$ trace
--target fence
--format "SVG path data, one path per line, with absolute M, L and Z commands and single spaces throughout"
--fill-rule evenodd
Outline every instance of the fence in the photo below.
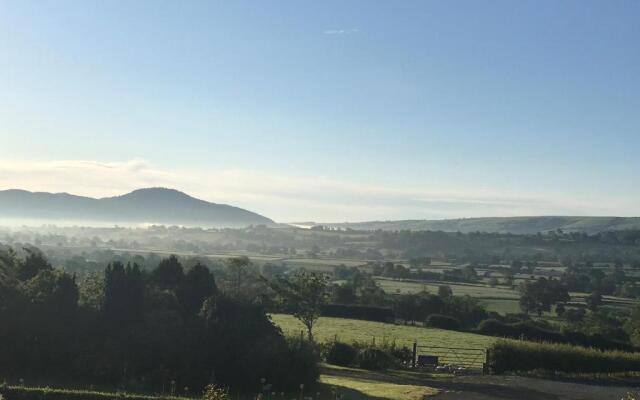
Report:
M 413 348 L 414 356 L 414 363 L 418 363 L 420 359 L 428 359 L 431 363 L 435 363 L 436 358 L 438 366 L 447 364 L 459 367 L 463 367 L 467 369 L 484 371 L 486 369 L 487 357 L 487 350 L 483 348 L 474 348 L 450 347 L 431 345 L 419 345 L 416 343 Z

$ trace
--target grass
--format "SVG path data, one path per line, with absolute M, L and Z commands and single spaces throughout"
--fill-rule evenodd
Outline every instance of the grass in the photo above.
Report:
M 469 333 L 414 326 L 397 325 L 377 322 L 338 318 L 320 317 L 314 328 L 314 334 L 316 341 L 321 342 L 331 341 L 336 338 L 340 341 L 348 343 L 359 342 L 371 342 L 375 340 L 378 345 L 384 341 L 393 342 L 400 346 L 411 347 L 415 340 L 419 346 L 436 346 L 469 349 L 486 349 L 496 342 L 497 338 Z M 300 322 L 291 315 L 273 314 L 272 319 L 283 331 L 285 335 L 294 336 L 299 336 L 304 327 Z M 442 354 L 441 361 L 455 363 L 456 359 L 455 355 Z M 482 360 L 477 360 L 480 365 Z
M 398 293 L 406 294 L 407 293 L 418 293 L 425 289 L 429 292 L 434 294 L 438 293 L 439 286 L 444 285 L 450 286 L 454 295 L 459 296 L 469 295 L 470 297 L 497 299 L 495 298 L 515 299 L 519 298 L 518 292 L 504 287 L 491 287 L 487 285 L 477 284 L 471 284 L 426 282 L 406 281 L 381 278 L 376 278 L 376 281 L 384 291 L 391 294 Z
M 349 368 L 327 365 L 323 365 L 320 380 L 326 390 L 342 394 L 348 399 L 353 400 L 367 400 L 371 399 L 382 400 L 421 400 L 428 396 L 435 395 L 438 391 L 430 387 L 406 383 L 402 378 L 398 378 L 392 374 L 375 373 L 368 371 L 353 368 Z
M 518 300 L 502 299 L 483 299 L 479 301 L 486 309 L 487 311 L 491 311 L 496 312 L 502 314 L 514 314 L 522 312 Z
M 76 398 L 80 400 L 109 400 L 117 398 L 124 400 L 186 400 L 191 398 L 186 397 L 170 396 L 151 395 L 121 392 L 116 393 L 92 390 L 70 389 L 43 387 L 17 386 L 6 386 L 0 390 L 1 393 L 5 395 L 7 399 L 26 400 L 30 399 L 47 400 L 67 400 Z

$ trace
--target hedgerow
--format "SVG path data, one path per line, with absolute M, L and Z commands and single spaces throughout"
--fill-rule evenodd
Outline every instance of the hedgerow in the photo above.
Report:
M 490 366 L 495 373 L 514 372 L 524 372 L 538 370 L 555 371 L 569 373 L 606 373 L 628 371 L 640 371 L 640 353 L 631 353 L 619 351 L 601 351 L 596 349 L 562 344 L 541 343 L 506 340 L 499 340 L 489 350 L 488 361 Z

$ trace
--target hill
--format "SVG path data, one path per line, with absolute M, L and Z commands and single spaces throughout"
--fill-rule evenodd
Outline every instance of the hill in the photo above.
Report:
M 31 219 L 53 221 L 98 221 L 114 223 L 147 223 L 196 226 L 241 227 L 260 224 L 273 224 L 272 220 L 250 211 L 224 204 L 217 204 L 197 199 L 177 190 L 164 188 L 145 188 L 121 196 L 98 199 L 62 193 L 30 192 L 23 190 L 8 190 L 0 191 L 0 217 L 5 218 Z
M 546 232 L 561 229 L 566 232 L 584 232 L 590 234 L 606 231 L 633 229 L 640 229 L 640 217 L 602 217 L 560 216 L 534 216 L 530 217 L 502 217 L 432 220 L 371 221 L 370 222 L 350 223 L 322 224 L 325 226 L 344 229 L 367 230 L 386 230 L 395 231 L 399 230 L 461 232 L 465 233 L 476 232 L 527 234 L 534 234 L 538 232 Z

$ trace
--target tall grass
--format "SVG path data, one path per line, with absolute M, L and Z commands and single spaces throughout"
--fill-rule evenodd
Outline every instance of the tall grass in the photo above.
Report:
M 79 390 L 42 387 L 12 386 L 2 385 L 0 388 L 0 395 L 3 395 L 5 399 L 18 400 L 71 400 L 75 399 L 80 400 L 111 400 L 115 399 L 124 400 L 189 400 L 188 398 L 171 396 L 159 396 L 119 392 L 120 393 L 93 391 L 94 390 Z
M 596 349 L 562 344 L 540 343 L 510 340 L 498 340 L 489 350 L 489 363 L 495 373 L 514 372 L 522 372 L 538 370 L 555 371 L 567 373 L 607 373 L 633 371 L 640 371 L 640 353 L 633 353 L 618 351 L 601 351 Z

